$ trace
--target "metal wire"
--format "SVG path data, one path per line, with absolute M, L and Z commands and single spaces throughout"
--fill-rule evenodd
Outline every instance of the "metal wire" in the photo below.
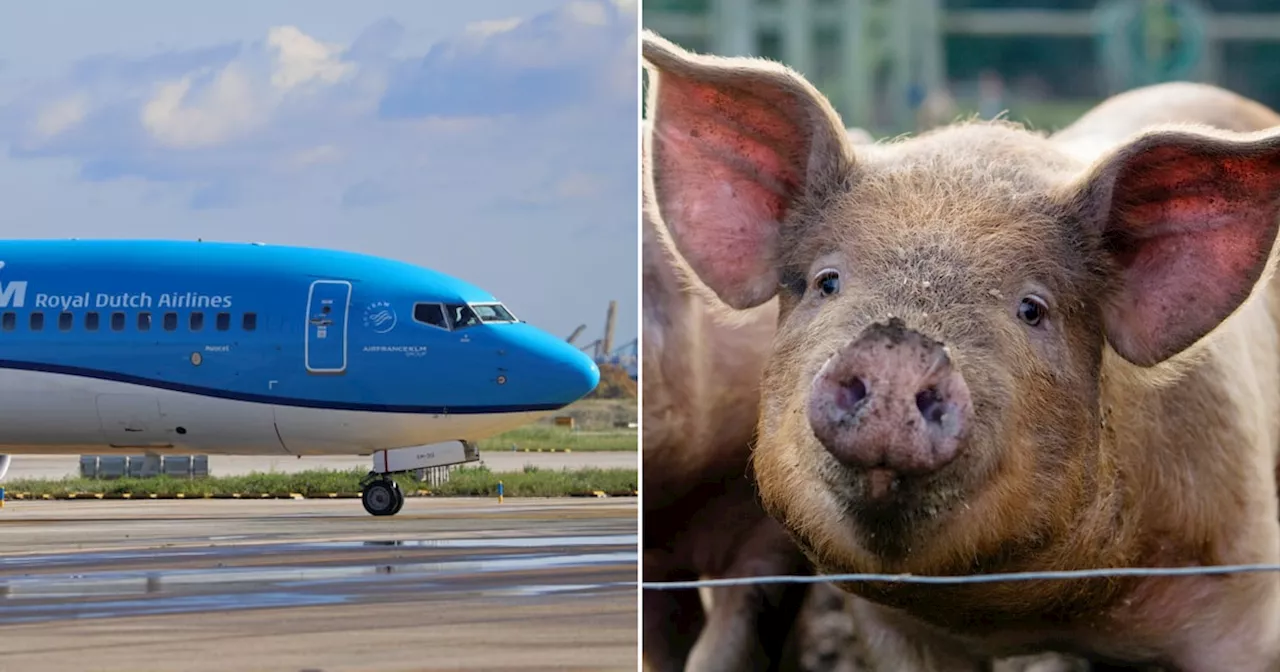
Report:
M 648 590 L 667 590 L 789 583 L 859 582 L 872 581 L 925 584 L 972 584 L 1014 581 L 1057 580 L 1088 578 L 1195 576 L 1280 571 L 1280 564 L 1239 564 L 1189 567 L 1149 568 L 1124 568 L 1021 572 L 944 576 L 901 574 L 833 574 L 810 576 L 768 576 L 661 582 L 641 582 L 641 588 Z

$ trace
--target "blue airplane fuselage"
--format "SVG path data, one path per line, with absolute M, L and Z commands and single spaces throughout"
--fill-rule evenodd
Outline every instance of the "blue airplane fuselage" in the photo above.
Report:
M 524 424 L 589 394 L 600 378 L 595 364 L 572 346 L 513 317 L 493 295 L 458 279 L 410 264 L 348 252 L 258 244 L 120 240 L 0 241 L 0 453 L 138 452 L 139 448 L 177 453 L 242 454 L 354 454 L 454 440 L 474 441 Z

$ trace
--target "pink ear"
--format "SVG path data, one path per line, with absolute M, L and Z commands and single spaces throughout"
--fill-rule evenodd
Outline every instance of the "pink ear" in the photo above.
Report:
M 643 54 L 658 76 L 651 79 L 651 161 L 655 199 L 678 249 L 705 284 L 734 308 L 748 308 L 765 302 L 775 294 L 779 280 L 778 259 L 779 229 L 793 205 L 816 180 L 831 179 L 847 159 L 845 132 L 826 100 L 800 77 L 779 65 L 758 59 L 732 59 L 692 55 L 647 31 L 643 39 Z
M 1132 363 L 1151 366 L 1186 349 L 1213 330 L 1246 300 L 1265 268 L 1277 233 L 1277 218 L 1280 213 L 1280 135 L 1250 135 L 1234 140 L 1188 132 L 1151 132 L 1123 148 L 1094 177 L 1090 198 L 1103 209 L 1105 235 L 1121 271 L 1121 283 L 1103 311 L 1107 336 L 1115 350 Z

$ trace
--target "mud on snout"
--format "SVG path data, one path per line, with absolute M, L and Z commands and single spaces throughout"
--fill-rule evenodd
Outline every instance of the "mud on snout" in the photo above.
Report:
M 943 524 L 976 491 L 995 457 L 975 449 L 975 435 L 985 435 L 974 416 L 974 396 L 951 347 L 895 317 L 871 323 L 828 357 L 811 363 L 792 389 L 804 389 L 803 401 L 787 415 L 793 419 L 774 427 L 792 437 L 790 442 L 802 454 L 780 458 L 793 464 L 786 496 L 803 498 L 806 490 L 828 505 L 820 508 L 839 515 L 813 519 L 819 525 L 839 524 L 856 545 L 889 562 L 904 557 L 920 538 Z M 781 449 L 767 426 L 756 457 Z M 784 506 L 804 511 L 808 504 L 775 502 L 774 509 Z

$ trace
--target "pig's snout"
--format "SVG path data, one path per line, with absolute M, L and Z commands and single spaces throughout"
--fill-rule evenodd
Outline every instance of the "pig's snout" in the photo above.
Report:
M 816 376 L 812 386 L 808 410 L 809 422 L 820 443 L 841 463 L 850 468 L 876 471 L 883 476 L 924 475 L 943 467 L 958 456 L 971 421 L 972 407 L 970 393 L 962 376 L 954 368 L 944 346 L 909 328 L 895 317 L 886 324 L 874 324 L 830 358 Z

